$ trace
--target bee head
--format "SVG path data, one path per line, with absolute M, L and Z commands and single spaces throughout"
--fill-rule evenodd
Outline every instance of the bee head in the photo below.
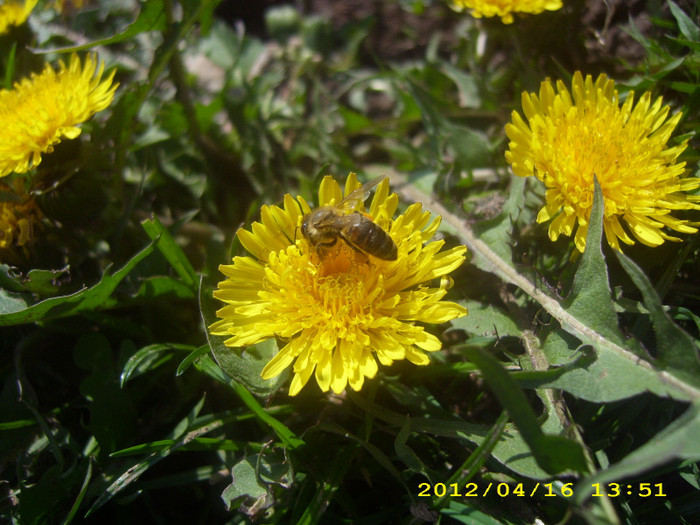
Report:
M 308 238 L 308 232 L 309 214 L 308 214 L 303 217 L 301 225 L 301 232 L 304 237 Z

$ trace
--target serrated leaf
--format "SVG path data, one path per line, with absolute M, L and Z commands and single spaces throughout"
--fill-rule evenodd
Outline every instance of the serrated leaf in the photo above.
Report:
M 45 295 L 55 293 L 59 287 L 54 281 L 67 272 L 69 267 L 67 266 L 61 269 L 52 270 L 38 269 L 31 269 L 24 278 L 22 275 L 14 275 L 12 269 L 5 263 L 0 266 L 0 287 L 5 288 L 14 292 L 26 292 Z
M 153 252 L 155 246 L 151 243 L 124 265 L 121 269 L 110 275 L 106 272 L 99 283 L 90 288 L 86 288 L 70 295 L 50 298 L 34 304 L 29 305 L 22 299 L 0 289 L 0 320 L 0 326 L 5 326 L 35 322 L 40 320 L 45 321 L 51 319 L 73 315 L 83 311 L 101 309 L 111 305 L 108 300 L 121 281 L 133 270 L 136 265 Z
M 626 347 L 631 344 L 622 341 L 616 326 L 617 320 L 607 281 L 607 272 L 599 246 L 602 238 L 602 196 L 597 186 L 589 227 L 586 249 L 575 278 L 575 284 L 571 296 L 562 303 L 568 306 L 564 315 L 551 313 L 561 321 L 565 321 L 564 328 L 594 350 L 596 357 L 594 362 L 581 367 L 569 367 L 554 379 L 537 384 L 538 387 L 560 388 L 580 398 L 595 402 L 613 401 L 630 397 L 648 391 L 660 396 L 684 399 L 692 399 L 696 391 L 693 386 L 656 369 L 639 355 Z M 564 346 L 569 344 L 569 352 L 573 356 L 580 346 L 580 342 L 571 339 L 566 333 L 554 334 L 558 354 L 566 353 Z M 545 343 L 545 353 L 549 354 L 550 346 Z M 548 356 L 553 364 L 560 359 Z
M 511 244 L 512 240 L 512 226 L 524 204 L 525 198 L 524 193 L 525 179 L 521 177 L 511 177 L 508 197 L 500 213 L 492 219 L 478 223 L 474 227 L 474 233 L 484 245 L 488 246 L 489 250 L 474 250 L 472 263 L 484 271 L 492 272 L 494 264 L 502 264 L 500 260 L 507 264 L 512 264 Z
M 287 490 L 291 485 L 293 480 L 293 471 L 292 466 L 282 450 L 268 448 L 257 454 L 247 456 L 236 464 L 231 470 L 232 483 L 225 489 L 221 496 L 229 511 L 236 500 L 244 499 L 239 509 L 252 517 L 271 505 L 275 502 L 273 489 L 277 486 Z
M 536 388 L 545 387 L 561 389 L 579 398 L 598 403 L 614 401 L 629 398 L 647 391 L 662 397 L 675 397 L 679 395 L 666 381 L 664 377 L 648 363 L 631 353 L 620 353 L 601 348 L 596 351 L 591 345 L 582 346 L 576 341 L 569 349 L 573 357 L 583 358 L 581 362 L 571 366 L 567 366 L 552 370 L 555 375 L 543 374 L 540 381 L 528 381 L 528 386 Z M 562 331 L 555 335 L 560 345 L 568 333 Z M 591 355 L 589 359 L 582 352 L 587 348 Z M 549 357 L 548 346 L 545 341 L 545 352 Z
M 623 345 L 623 339 L 620 332 L 608 280 L 607 268 L 601 247 L 603 227 L 603 204 L 602 191 L 596 178 L 594 184 L 595 188 L 593 207 L 591 213 L 585 251 L 581 258 L 580 263 L 575 275 L 572 289 L 567 297 L 561 303 L 563 308 L 571 315 L 592 328 L 603 337 L 619 345 Z
M 633 343 L 626 342 L 627 347 L 618 344 L 621 338 L 613 327 L 616 317 L 606 320 L 592 312 L 580 311 L 579 304 L 575 305 L 576 315 L 563 308 L 558 299 L 550 295 L 513 265 L 509 248 L 505 253 L 501 249 L 507 247 L 507 241 L 497 241 L 497 248 L 493 249 L 489 243 L 484 241 L 491 232 L 484 232 L 480 237 L 459 217 L 413 187 L 400 185 L 398 179 L 392 182 L 407 200 L 430 203 L 430 209 L 438 214 L 456 230 L 474 256 L 472 261 L 483 270 L 493 273 L 507 283 L 515 285 L 525 292 L 556 320 L 564 331 L 578 339 L 570 349 L 571 355 L 583 344 L 594 349 L 598 359 L 582 368 L 574 367 L 568 368 L 553 381 L 544 381 L 537 385 L 564 389 L 583 398 L 600 402 L 621 399 L 643 392 L 649 391 L 661 396 L 688 401 L 700 398 L 700 391 L 695 386 L 672 377 L 664 371 L 657 370 L 629 348 Z M 606 308 L 606 299 L 600 290 L 605 286 L 606 276 L 595 277 L 598 291 L 585 300 Z M 599 213 L 591 215 L 589 229 L 595 233 L 600 231 L 602 220 L 602 208 L 596 208 Z M 592 254 L 594 260 L 584 268 L 587 273 L 592 268 L 601 269 L 601 256 Z M 507 231 L 502 221 L 492 225 L 498 230 Z M 587 242 L 587 246 L 593 245 L 596 241 L 591 237 Z
M 227 509 L 231 510 L 233 503 L 240 499 L 244 501 L 241 505 L 241 511 L 251 516 L 253 516 L 267 508 L 274 502 L 266 487 L 258 478 L 255 466 L 257 462 L 257 455 L 246 457 L 233 466 L 231 470 L 232 483 L 226 487 L 222 493 L 221 497 L 226 505 Z

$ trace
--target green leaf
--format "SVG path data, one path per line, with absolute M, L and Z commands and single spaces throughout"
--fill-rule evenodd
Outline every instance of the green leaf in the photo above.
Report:
M 516 427 L 509 423 L 493 450 L 493 457 L 502 464 L 514 472 L 524 476 L 539 480 L 547 479 L 552 476 L 538 466 L 527 444 L 522 438 Z M 429 418 L 423 417 L 410 417 L 410 427 L 412 432 L 429 434 L 462 440 L 470 444 L 474 443 L 479 444 L 489 440 L 494 426 L 469 423 L 449 414 L 443 419 L 434 415 Z M 348 391 L 348 397 L 361 408 L 370 414 L 399 428 L 405 424 L 405 414 L 393 411 L 371 402 L 357 394 Z
M 154 215 L 152 218 L 142 221 L 142 226 L 151 239 L 155 242 L 157 247 L 185 284 L 194 288 L 198 282 L 196 272 L 182 250 L 177 244 L 170 233 Z
M 686 460 L 696 462 L 700 460 L 700 441 L 698 437 L 700 433 L 700 403 L 693 403 L 685 413 L 643 445 L 625 456 L 621 461 L 605 470 L 580 481 L 574 491 L 575 499 L 579 504 L 584 502 L 591 494 L 593 490 L 592 484 L 597 483 L 605 484 L 611 482 L 619 483 L 624 479 L 636 477 L 673 461 Z
M 525 178 L 516 176 L 511 178 L 508 197 L 500 214 L 492 219 L 478 223 L 474 227 L 474 233 L 478 238 L 479 245 L 489 249 L 478 249 L 472 251 L 469 245 L 473 257 L 471 263 L 483 270 L 489 272 L 493 270 L 494 265 L 500 266 L 504 265 L 511 266 L 512 262 L 511 248 L 513 223 L 517 218 L 523 207 L 525 202 L 524 190 L 525 186 Z
M 700 41 L 700 29 L 693 21 L 676 3 L 671 0 L 668 0 L 668 4 L 672 14 L 676 20 L 681 33 L 689 42 L 696 42 Z
M 150 0 L 141 4 L 143 6 L 136 20 L 128 26 L 122 32 L 112 36 L 80 45 L 49 49 L 33 49 L 33 52 L 38 54 L 61 53 L 66 53 L 106 46 L 134 38 L 142 33 L 153 31 L 163 31 L 166 27 L 166 20 L 163 0 Z
M 317 426 L 318 430 L 334 433 L 349 439 L 357 443 L 367 450 L 373 457 L 377 463 L 390 473 L 396 482 L 404 486 L 405 489 L 408 490 L 399 471 L 395 468 L 389 457 L 376 446 L 366 440 L 354 435 L 350 432 L 338 425 L 327 423 L 321 423 Z
M 191 351 L 189 355 L 181 362 L 177 369 L 176 374 L 178 376 L 182 375 L 187 369 L 199 359 L 210 352 L 210 348 L 209 345 L 203 345 Z
M 196 291 L 191 285 L 183 283 L 181 280 L 168 276 L 154 276 L 141 279 L 138 290 L 128 299 L 123 301 L 124 303 L 135 302 L 151 301 L 157 298 L 167 297 L 169 299 L 183 299 L 188 300 L 196 297 Z
M 195 366 L 215 379 L 232 388 L 237 395 L 259 420 L 264 423 L 272 429 L 286 447 L 293 449 L 304 444 L 304 441 L 296 436 L 291 430 L 271 415 L 271 411 L 265 410 L 251 393 L 244 386 L 233 380 L 213 361 L 209 355 L 203 355 L 195 362 Z
M 582 472 L 587 469 L 584 455 L 580 445 L 563 436 L 545 435 L 542 431 L 535 415 L 524 394 L 517 384 L 500 365 L 497 360 L 479 349 L 466 347 L 464 351 L 468 359 L 477 364 L 489 386 L 516 425 L 523 438 L 527 443 L 539 466 L 548 473 L 555 474 L 570 470 Z
M 158 367 L 164 362 L 171 359 L 171 354 L 164 357 L 160 355 L 162 352 L 174 350 L 185 351 L 192 351 L 194 347 L 190 345 L 176 344 L 152 344 L 140 349 L 128 359 L 121 373 L 120 384 L 122 388 L 131 378 L 139 376 Z
M 603 203 L 602 192 L 597 179 L 594 180 L 595 192 L 585 251 L 582 257 L 574 278 L 573 287 L 568 296 L 562 302 L 562 307 L 571 315 L 592 328 L 602 337 L 622 346 L 624 343 L 618 326 L 616 314 L 608 281 L 607 267 L 602 253 L 601 244 L 603 228 Z
M 697 348 L 690 336 L 674 323 L 665 310 L 654 288 L 642 271 L 634 262 L 623 254 L 615 253 L 621 265 L 641 292 L 646 306 L 650 313 L 656 339 L 656 347 L 657 357 L 654 364 L 667 371 L 680 381 L 695 385 L 700 389 L 700 363 Z
M 466 73 L 463 69 L 458 68 L 446 61 L 440 61 L 439 66 L 440 70 L 454 82 L 458 89 L 459 97 L 459 103 L 460 107 L 480 108 L 482 103 L 477 82 L 473 73 Z
M 503 525 L 506 523 L 495 518 L 483 511 L 455 500 L 450 500 L 449 506 L 439 512 L 448 517 L 455 522 L 467 525 Z
M 77 513 L 86 494 L 92 478 L 93 466 L 92 457 L 88 457 L 86 462 L 87 466 L 85 476 L 80 490 L 71 508 L 63 522 L 64 525 L 69 525 Z
M 407 417 L 399 432 L 398 432 L 394 441 L 394 446 L 398 459 L 403 462 L 405 466 L 413 472 L 419 473 L 426 477 L 432 484 L 439 479 L 439 474 L 428 468 L 421 459 L 407 443 L 411 433 L 410 424 L 410 418 Z
M 181 451 L 228 451 L 237 452 L 246 449 L 250 450 L 255 448 L 252 443 L 247 442 L 239 443 L 229 440 L 225 440 L 218 438 L 196 438 L 181 447 Z M 162 451 L 170 448 L 177 443 L 171 439 L 169 440 L 160 440 L 142 444 L 120 450 L 111 454 L 110 457 L 125 457 L 135 455 L 142 455 L 148 453 Z
M 508 419 L 507 411 L 503 411 L 490 430 L 488 434 L 473 453 L 459 466 L 453 470 L 453 474 L 446 483 L 447 487 L 457 483 L 457 486 L 464 487 L 470 480 L 476 476 L 492 454 L 497 444 L 503 437 Z M 436 507 L 443 507 L 446 502 L 451 499 L 447 492 L 443 497 L 439 498 Z
M 75 468 L 63 473 L 58 465 L 54 465 L 46 470 L 38 480 L 28 486 L 22 488 L 18 495 L 20 523 L 30 525 L 62 522 L 64 517 L 65 509 L 59 507 L 56 503 L 65 501 L 76 491 L 81 481 L 81 471 Z
M 200 287 L 200 309 L 208 342 L 216 361 L 226 374 L 255 394 L 261 397 L 269 397 L 282 387 L 289 375 L 286 371 L 275 378 L 268 380 L 263 380 L 260 376 L 263 369 L 277 352 L 277 345 L 275 339 L 270 339 L 244 349 L 230 348 L 224 344 L 225 337 L 213 335 L 209 330 L 209 326 L 217 320 L 215 309 L 215 301 L 212 296 L 210 288 L 204 286 L 203 281 Z
M 326 467 L 326 473 L 323 480 L 319 480 L 318 487 L 310 503 L 305 509 L 303 513 L 295 523 L 298 525 L 313 525 L 319 523 L 323 514 L 330 504 L 333 497 L 343 483 L 343 480 L 349 468 L 357 456 L 359 445 L 357 441 L 346 445 L 337 450 L 331 464 Z
M 233 466 L 231 470 L 232 483 L 222 492 L 222 498 L 230 511 L 235 501 L 243 499 L 238 510 L 243 512 L 252 517 L 272 505 L 275 501 L 275 488 L 289 489 L 292 484 L 293 478 L 292 465 L 286 457 L 283 450 L 267 448 L 260 452 L 246 457 Z
M 195 405 L 185 418 L 180 421 L 170 433 L 170 437 L 177 441 L 169 448 L 150 454 L 144 459 L 126 468 L 106 489 L 93 504 L 87 512 L 86 517 L 93 513 L 119 493 L 135 482 L 150 468 L 190 441 L 221 426 L 216 424 L 195 428 L 183 436 L 185 430 L 191 427 L 202 407 L 204 402 L 204 396 L 200 401 Z
M 88 333 L 79 339 L 73 351 L 76 364 L 90 374 L 80 383 L 80 393 L 90 401 L 89 406 L 90 415 L 89 422 L 85 424 L 100 445 L 101 453 L 108 454 L 123 444 L 132 436 L 135 429 L 135 409 L 128 394 L 117 383 L 118 372 L 113 362 L 113 353 L 109 340 L 100 333 Z
M 1 289 L 0 292 L 0 326 L 14 325 L 46 320 L 74 315 L 83 311 L 96 310 L 114 305 L 107 300 L 124 278 L 133 270 L 135 266 L 153 252 L 155 246 L 151 243 L 134 257 L 122 268 L 111 275 L 105 274 L 98 284 L 92 287 L 84 289 L 70 295 L 50 298 L 29 306 L 24 300 Z
M 451 321 L 452 328 L 457 329 L 462 329 L 470 333 L 486 337 L 503 337 L 508 336 L 519 337 L 522 331 L 508 314 L 496 306 L 482 303 L 477 301 L 468 300 L 458 302 L 469 310 L 468 316 Z
M 17 42 L 12 42 L 10 50 L 7 54 L 5 66 L 5 71 L 3 83 L 3 88 L 7 90 L 11 89 L 13 84 L 15 72 L 16 60 Z
M 421 116 L 435 154 L 441 158 L 446 148 L 449 152 L 450 156 L 454 157 L 454 163 L 464 169 L 471 169 L 483 166 L 488 164 L 489 152 L 491 148 L 485 135 L 479 131 L 460 124 L 455 123 L 449 120 L 440 112 L 431 96 L 423 91 L 414 81 L 407 76 L 403 76 L 398 73 L 404 82 L 405 85 L 421 109 Z

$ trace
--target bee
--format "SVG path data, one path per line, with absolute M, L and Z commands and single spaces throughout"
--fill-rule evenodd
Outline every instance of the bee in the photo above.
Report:
M 347 245 L 361 253 L 371 255 L 383 260 L 392 261 L 397 259 L 397 247 L 387 232 L 361 212 L 355 211 L 351 213 L 345 213 L 367 199 L 372 188 L 379 184 L 384 178 L 377 178 L 352 192 L 336 205 L 321 207 L 311 211 L 302 218 L 301 233 L 314 248 L 320 256 L 329 248 L 335 245 L 338 239 L 342 239 Z

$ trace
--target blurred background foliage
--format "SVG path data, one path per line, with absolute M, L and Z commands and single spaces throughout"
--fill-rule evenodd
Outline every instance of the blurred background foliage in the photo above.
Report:
M 0 37 L 5 87 L 70 51 L 96 51 L 120 84 L 114 103 L 85 124 L 79 138 L 61 143 L 27 179 L 45 217 L 32 245 L 3 251 L 0 268 L 1 379 L 0 399 L 0 517 L 15 523 L 536 523 L 699 523 L 697 338 L 699 325 L 698 235 L 653 250 L 636 244 L 619 260 L 606 247 L 572 263 L 569 238 L 552 243 L 535 219 L 544 191 L 512 179 L 503 156 L 507 143 L 504 127 L 524 90 L 535 91 L 545 78 L 569 80 L 574 71 L 612 76 L 622 92 L 651 90 L 683 115 L 673 140 L 691 139 L 682 159 L 697 177 L 700 108 L 700 33 L 695 2 L 566 0 L 562 10 L 517 19 L 513 25 L 457 13 L 441 0 L 288 1 L 93 1 L 38 4 L 27 23 Z M 397 362 L 358 392 L 324 396 L 314 385 L 290 399 L 281 384 L 256 386 L 255 363 L 236 361 L 234 372 L 211 357 L 222 344 L 204 331 L 216 307 L 210 291 L 221 277 L 217 267 L 243 251 L 234 239 L 235 229 L 256 219 L 261 205 L 279 203 L 286 192 L 314 201 L 321 175 L 332 173 L 343 179 L 351 170 L 368 179 L 389 173 L 405 201 L 417 195 L 434 214 L 444 210 L 462 219 L 444 222 L 447 243 L 466 243 L 476 258 L 457 272 L 451 298 L 470 308 L 470 315 L 438 330 L 446 346 L 425 369 Z M 491 273 L 468 238 L 480 238 L 506 266 L 505 274 Z M 587 497 L 596 481 L 623 485 L 620 497 Z M 495 488 L 481 497 L 449 497 L 453 484 L 464 494 L 468 483 Z M 623 340 L 634 340 L 635 360 L 618 357 Z M 518 285 L 520 277 L 548 296 L 541 300 Z M 640 497 L 639 484 L 652 483 L 654 497 Z M 598 303 L 581 292 L 585 287 L 608 298 Z M 449 496 L 419 484 L 446 484 Z M 257 347 L 258 356 L 274 352 L 273 342 Z M 509 490 L 507 498 L 495 492 L 497 482 Z

